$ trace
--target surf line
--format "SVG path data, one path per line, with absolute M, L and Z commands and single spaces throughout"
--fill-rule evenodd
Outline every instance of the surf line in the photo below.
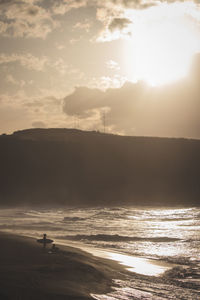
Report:
M 73 246 L 89 253 L 97 257 L 99 257 L 109 259 L 115 261 L 124 266 L 125 266 L 127 270 L 138 274 L 150 276 L 157 276 L 157 277 L 161 275 L 166 271 L 173 268 L 174 267 L 178 265 L 171 263 L 155 259 L 146 258 L 123 254 L 116 251 L 117 252 L 107 250 L 103 250 L 101 249 L 88 246 L 89 245 L 86 246 L 78 242 L 70 241 L 70 244 L 66 242 L 59 240 L 58 243 L 67 246 Z

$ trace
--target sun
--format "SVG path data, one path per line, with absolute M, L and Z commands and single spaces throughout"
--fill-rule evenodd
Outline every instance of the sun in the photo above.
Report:
M 164 4 L 144 10 L 145 11 L 127 13 L 129 18 L 132 18 L 133 22 L 131 29 L 131 38 L 124 42 L 124 59 L 126 67 L 127 77 L 131 81 L 143 80 L 151 85 L 156 86 L 170 83 L 187 75 L 189 71 L 193 55 L 199 51 L 200 51 L 200 30 L 194 22 L 198 7 L 193 3 L 189 2 L 177 3 L 171 4 Z

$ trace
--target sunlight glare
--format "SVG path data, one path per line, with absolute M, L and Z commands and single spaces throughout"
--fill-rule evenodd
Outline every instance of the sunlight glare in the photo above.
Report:
M 127 16 L 133 20 L 133 24 L 131 29 L 132 35 L 130 40 L 125 42 L 126 46 L 124 48 L 124 57 L 129 80 L 133 81 L 142 80 L 154 86 L 166 84 L 184 77 L 188 74 L 190 68 L 193 55 L 200 50 L 200 28 L 195 24 L 197 7 L 194 3 L 189 2 L 179 3 L 169 4 L 163 4 L 138 12 L 127 12 Z
M 111 252 L 108 252 L 109 258 L 119 262 L 121 264 L 128 267 L 127 269 L 132 272 L 133 272 L 144 275 L 153 276 L 158 276 L 162 274 L 167 270 L 168 270 L 174 266 L 175 265 L 164 262 L 138 257 Z

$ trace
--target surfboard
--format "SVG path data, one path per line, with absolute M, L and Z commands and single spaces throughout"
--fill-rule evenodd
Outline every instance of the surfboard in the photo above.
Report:
M 42 243 L 48 243 L 46 244 L 51 243 L 54 241 L 50 239 L 38 239 L 37 242 Z

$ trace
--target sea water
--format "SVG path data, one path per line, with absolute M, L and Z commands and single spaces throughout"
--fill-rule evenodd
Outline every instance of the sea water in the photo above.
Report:
M 200 283 L 200 209 L 195 207 L 189 208 L 165 208 L 115 207 L 113 208 L 107 207 L 93 208 L 38 209 L 0 209 L 0 230 L 13 233 L 40 238 L 43 233 L 47 233 L 48 237 L 68 245 L 73 245 L 77 242 L 85 248 L 99 249 L 111 253 L 115 253 L 114 260 L 117 256 L 132 257 L 135 259 L 149 259 L 158 262 L 172 263 L 172 268 L 162 275 L 162 280 L 155 279 L 155 274 L 148 274 L 143 273 L 144 277 L 135 277 L 134 282 L 131 277 L 124 281 L 119 280 L 115 282 L 115 290 L 111 293 L 107 295 L 93 295 L 94 299 L 102 300 L 123 299 L 200 299 L 199 287 Z M 135 268 L 135 273 L 139 273 Z

